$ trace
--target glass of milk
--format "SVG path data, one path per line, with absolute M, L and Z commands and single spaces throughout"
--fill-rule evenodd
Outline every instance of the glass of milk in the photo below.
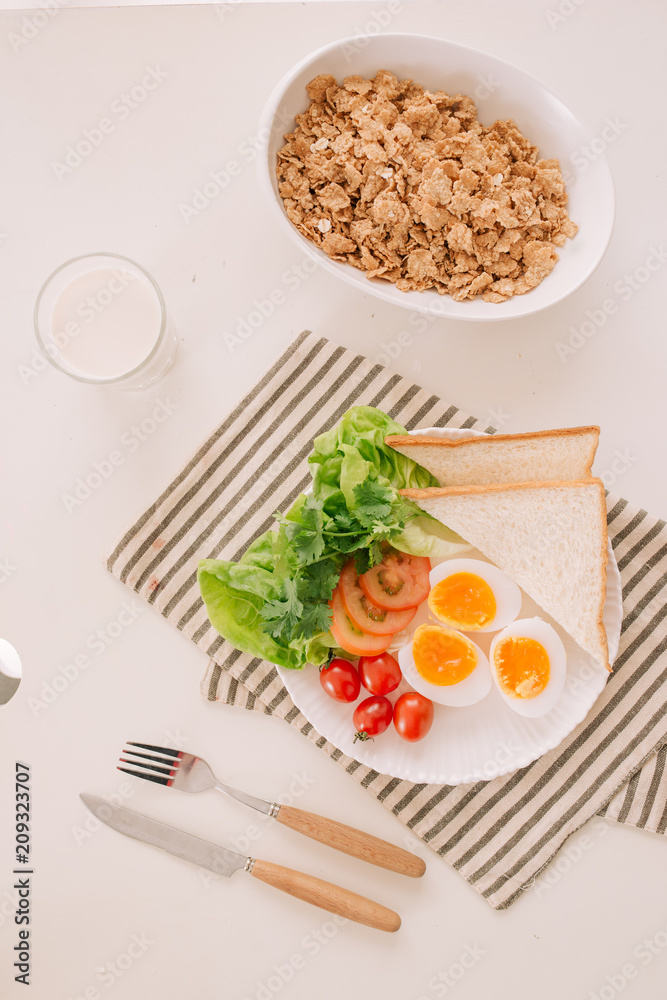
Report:
M 160 289 L 149 273 L 137 263 L 121 256 L 109 253 L 96 253 L 72 259 L 54 271 L 42 287 L 35 306 L 35 331 L 42 351 L 55 367 L 81 382 L 114 385 L 129 389 L 143 388 L 157 381 L 173 363 L 178 343 Z

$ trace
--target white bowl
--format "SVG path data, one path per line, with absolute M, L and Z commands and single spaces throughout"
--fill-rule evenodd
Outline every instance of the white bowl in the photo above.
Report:
M 502 320 L 531 314 L 549 307 L 573 292 L 591 275 L 601 260 L 610 240 L 614 219 L 614 194 L 610 170 L 603 154 L 587 162 L 587 169 L 576 174 L 571 156 L 592 141 L 585 128 L 560 100 L 531 75 L 491 55 L 435 37 L 394 33 L 341 39 L 319 49 L 299 62 L 276 86 L 261 116 L 259 136 L 268 137 L 265 154 L 258 158 L 259 182 L 275 218 L 301 250 L 325 269 L 365 293 L 405 308 L 457 320 Z M 553 271 L 535 289 L 496 305 L 480 298 L 459 303 L 433 290 L 402 292 L 389 282 L 369 278 L 350 264 L 334 261 L 298 232 L 287 216 L 279 194 L 275 168 L 278 150 L 284 145 L 284 135 L 295 127 L 294 116 L 308 109 L 309 100 L 305 87 L 317 75 L 330 72 L 340 83 L 345 76 L 358 74 L 369 79 L 380 69 L 388 69 L 400 79 L 410 78 L 430 89 L 469 95 L 477 104 L 479 120 L 488 126 L 498 119 L 513 118 L 526 137 L 539 147 L 541 158 L 559 158 L 567 182 L 569 215 L 579 226 L 578 234 L 557 251 L 561 257 Z

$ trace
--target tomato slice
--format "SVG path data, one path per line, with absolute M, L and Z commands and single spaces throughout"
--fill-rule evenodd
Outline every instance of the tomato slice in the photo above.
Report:
M 359 577 L 359 585 L 369 601 L 378 608 L 389 611 L 399 611 L 415 607 L 427 598 L 430 588 L 429 578 L 430 560 L 426 557 L 416 557 L 401 552 L 388 546 L 383 561 Z
M 345 609 L 339 587 L 337 587 L 333 593 L 330 605 L 333 609 L 333 618 L 330 628 L 337 645 L 347 652 L 354 656 L 375 655 L 385 652 L 391 643 L 393 636 L 389 635 L 377 636 L 366 633 L 357 627 L 350 619 Z
M 387 611 L 375 605 L 369 600 L 359 584 L 359 579 L 353 559 L 344 568 L 340 577 L 339 586 L 344 607 L 351 621 L 363 631 L 372 635 L 385 635 L 394 634 L 401 631 L 410 624 L 417 612 L 417 607 L 410 608 L 403 611 Z

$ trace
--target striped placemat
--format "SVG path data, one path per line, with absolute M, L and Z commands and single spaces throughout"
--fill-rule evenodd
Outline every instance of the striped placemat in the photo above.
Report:
M 622 577 L 624 613 L 620 650 L 612 676 L 591 713 L 560 746 L 524 769 L 490 781 L 455 787 L 412 783 L 379 773 L 346 756 L 317 733 L 291 701 L 273 665 L 236 651 L 212 629 L 197 589 L 196 570 L 200 558 L 238 559 L 252 539 L 271 526 L 275 509 L 286 509 L 310 481 L 306 462 L 314 437 L 335 423 L 350 406 L 361 403 L 380 407 L 409 429 L 421 426 L 484 427 L 474 418 L 370 360 L 305 331 L 214 432 L 151 507 L 125 533 L 106 560 L 110 571 L 190 637 L 210 658 L 201 689 L 207 698 L 281 716 L 325 751 L 404 822 L 410 830 L 455 867 L 496 909 L 505 908 L 530 887 L 567 838 L 595 813 L 659 833 L 667 829 L 667 780 L 663 778 L 667 754 L 667 632 L 663 624 L 667 609 L 667 533 L 664 523 L 618 499 L 608 498 L 609 530 Z

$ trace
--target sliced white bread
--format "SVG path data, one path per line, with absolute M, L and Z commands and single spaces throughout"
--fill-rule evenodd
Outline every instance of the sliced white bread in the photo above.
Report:
M 443 486 L 473 485 L 535 481 L 556 481 L 579 480 L 589 477 L 599 438 L 599 426 L 588 426 L 518 434 L 501 434 L 452 439 L 415 435 L 393 435 L 386 438 L 385 443 L 424 467 L 434 475 Z
M 402 495 L 413 500 L 424 510 L 458 533 L 506 573 L 586 651 L 608 669 L 608 650 L 603 614 L 606 593 L 607 527 L 604 488 L 601 479 L 590 479 L 566 482 L 535 482 L 401 491 Z

